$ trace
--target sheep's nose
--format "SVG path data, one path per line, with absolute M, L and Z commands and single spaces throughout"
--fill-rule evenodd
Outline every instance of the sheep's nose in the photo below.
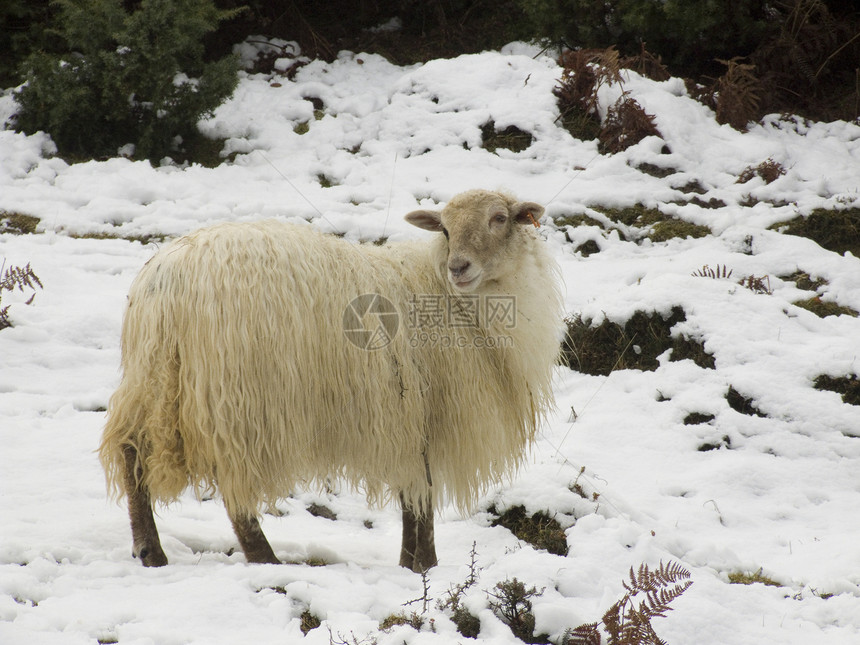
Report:
M 448 267 L 453 277 L 460 277 L 470 268 L 471 264 L 469 261 L 465 260 L 450 261 Z

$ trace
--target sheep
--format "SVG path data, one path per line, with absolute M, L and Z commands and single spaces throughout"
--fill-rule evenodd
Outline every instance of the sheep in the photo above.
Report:
M 402 514 L 401 565 L 419 573 L 437 564 L 433 525 L 434 508 L 446 501 L 466 511 L 487 488 L 513 473 L 553 403 L 551 377 L 559 349 L 562 305 L 559 268 L 532 227 L 544 207 L 497 192 L 474 190 L 456 195 L 441 211 L 417 210 L 406 215 L 407 222 L 438 235 L 380 246 L 356 244 L 316 231 L 313 226 L 275 221 L 218 224 L 183 236 L 161 249 L 144 266 L 130 288 L 121 335 L 122 379 L 110 402 L 99 454 L 112 495 L 127 498 L 135 556 L 147 567 L 167 564 L 152 513 L 153 503 L 170 504 L 189 486 L 201 495 L 219 492 L 248 563 L 279 563 L 258 522 L 260 509 L 288 496 L 296 485 L 339 480 L 365 492 L 371 504 L 398 499 Z

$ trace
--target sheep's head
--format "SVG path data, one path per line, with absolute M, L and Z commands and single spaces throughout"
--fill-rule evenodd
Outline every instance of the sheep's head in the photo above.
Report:
M 520 226 L 534 224 L 544 211 L 544 207 L 532 202 L 519 202 L 506 194 L 481 190 L 472 190 L 455 196 L 441 211 L 417 210 L 406 215 L 405 219 L 417 227 L 441 233 L 447 239 L 447 279 L 456 290 L 463 292 L 473 292 L 481 286 L 510 272 L 518 263 L 514 261 L 523 248 L 524 238 Z

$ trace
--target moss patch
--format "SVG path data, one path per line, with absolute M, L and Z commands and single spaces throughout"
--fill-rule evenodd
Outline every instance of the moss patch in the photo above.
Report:
M 594 210 L 601 212 L 613 221 L 626 226 L 643 230 L 640 237 L 649 239 L 655 242 L 663 242 L 676 238 L 701 238 L 711 233 L 710 229 L 705 226 L 695 224 L 666 215 L 657 208 L 649 208 L 640 203 L 632 206 L 618 209 L 593 206 Z
M 337 516 L 335 512 L 323 505 L 315 503 L 313 503 L 307 507 L 307 510 L 312 516 L 327 519 L 332 521 L 337 520 Z
M 567 215 L 558 217 L 553 219 L 553 223 L 560 228 L 568 226 L 576 227 L 583 226 L 596 226 L 602 229 L 605 228 L 604 224 L 600 221 L 586 214 L 577 214 L 575 215 Z
M 673 203 L 686 204 L 692 204 L 705 209 L 716 209 L 723 208 L 727 206 L 726 202 L 720 199 L 713 197 L 707 200 L 707 201 L 697 196 L 695 196 L 687 202 L 682 201 Z
M 649 238 L 654 242 L 664 242 L 676 238 L 686 239 L 687 238 L 701 238 L 707 236 L 711 232 L 708 227 L 687 222 L 683 220 L 672 219 L 668 219 L 655 224 L 651 232 L 645 236 Z
M 828 284 L 827 280 L 819 277 L 813 278 L 806 272 L 798 270 L 794 273 L 786 276 L 780 276 L 780 280 L 795 282 L 797 288 L 806 291 L 815 291 Z
M 675 306 L 666 318 L 657 313 L 638 311 L 623 325 L 606 320 L 599 325 L 593 326 L 590 321 L 577 316 L 567 319 L 567 332 L 562 344 L 561 362 L 574 370 L 593 375 L 607 375 L 616 369 L 633 369 L 652 371 L 659 366 L 658 356 L 671 349 L 671 361 L 690 359 L 702 368 L 713 369 L 715 365 L 713 356 L 707 353 L 702 342 L 683 336 L 673 337 L 671 331 L 676 324 L 685 320 L 687 316 L 681 307 Z
M 533 143 L 533 136 L 528 132 L 522 130 L 514 126 L 510 126 L 502 130 L 496 130 L 494 121 L 489 121 L 483 125 L 481 129 L 482 137 L 482 147 L 492 153 L 501 148 L 510 150 L 514 152 L 520 152 L 528 148 Z
M 716 450 L 723 448 L 731 449 L 731 440 L 728 435 L 724 435 L 720 441 L 714 442 L 707 442 L 700 445 L 697 449 L 700 452 L 706 452 Z
M 493 506 L 488 511 L 497 517 L 492 521 L 492 526 L 502 526 L 510 531 L 519 539 L 529 543 L 536 548 L 545 550 L 551 553 L 563 556 L 567 555 L 568 549 L 565 533 L 558 522 L 547 514 L 542 512 L 538 512 L 531 516 L 527 515 L 525 507 L 520 505 L 511 508 L 500 514 Z
M 122 235 L 118 233 L 107 231 L 97 231 L 99 232 L 77 233 L 69 233 L 69 237 L 75 239 L 84 239 L 107 240 L 121 239 L 132 242 L 138 242 L 142 244 L 157 243 L 163 242 L 167 236 L 156 234 L 132 235 Z
M 730 408 L 744 415 L 751 416 L 766 417 L 767 415 L 760 411 L 755 404 L 753 399 L 745 397 L 731 386 L 726 395 L 726 400 Z
M 561 118 L 561 126 L 571 134 L 574 138 L 585 141 L 589 141 L 597 139 L 601 131 L 601 125 L 597 117 L 579 108 L 570 108 L 564 112 Z
M 747 572 L 733 572 L 728 574 L 728 579 L 731 584 L 740 584 L 744 585 L 761 584 L 768 586 L 780 587 L 785 586 L 780 583 L 762 574 L 762 569 L 757 570 L 759 571 L 753 573 Z
M 403 612 L 390 615 L 381 621 L 379 625 L 382 631 L 388 631 L 398 626 L 407 626 L 411 627 L 417 631 L 420 630 L 424 623 L 424 619 L 421 615 L 414 612 L 408 614 Z
M 828 209 L 822 208 L 816 209 L 807 217 L 798 217 L 789 221 L 776 224 L 769 228 L 779 230 L 787 234 L 804 237 L 811 239 L 827 250 L 842 254 L 848 251 L 856 256 L 860 256 L 860 206 L 848 209 Z
M 611 220 L 628 226 L 643 227 L 650 226 L 666 219 L 668 217 L 656 208 L 649 208 L 641 204 L 637 204 L 632 206 L 620 208 L 605 208 L 598 206 L 593 206 L 594 210 L 603 213 Z
M 807 310 L 822 318 L 830 316 L 848 315 L 854 317 L 858 317 L 858 312 L 850 307 L 841 306 L 831 301 L 823 301 L 819 296 L 799 301 L 792 303 L 796 306 Z
M 319 183 L 322 188 L 330 188 L 338 184 L 333 178 L 321 173 L 317 175 L 317 179 Z
M 574 251 L 581 254 L 583 257 L 587 257 L 593 254 L 599 253 L 602 250 L 595 240 L 588 240 L 582 244 L 577 247 Z
M 321 626 L 321 620 L 307 609 L 300 615 L 300 629 L 305 636 L 312 630 Z
M 29 234 L 34 234 L 40 221 L 39 217 L 13 212 L 0 211 L 0 233 L 9 233 L 18 235 Z
M 554 224 L 561 229 L 566 229 L 569 226 L 575 228 L 581 226 L 594 226 L 605 230 L 605 225 L 600 221 L 586 214 L 573 215 L 558 217 L 553 220 Z M 599 244 L 594 240 L 588 240 L 576 247 L 575 252 L 580 253 L 585 257 L 598 253 L 602 250 Z M 573 242 L 567 231 L 565 230 L 565 237 L 568 242 Z M 623 238 L 623 234 L 619 230 L 619 235 Z
M 688 414 L 684 419 L 683 422 L 684 425 L 695 425 L 708 423 L 715 419 L 715 415 L 706 413 L 699 413 L 696 412 Z
M 656 178 L 664 178 L 669 176 L 678 172 L 677 169 L 669 167 L 663 167 L 653 164 L 647 163 L 643 163 L 636 166 L 635 168 L 642 173 L 647 174 Z
M 835 392 L 841 394 L 843 402 L 853 405 L 860 405 L 860 381 L 856 375 L 840 377 L 833 377 L 826 375 L 821 375 L 816 378 L 814 382 L 815 389 Z

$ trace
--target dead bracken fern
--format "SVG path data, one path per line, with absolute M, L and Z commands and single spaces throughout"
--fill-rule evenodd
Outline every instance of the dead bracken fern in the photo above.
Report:
M 17 289 L 23 292 L 25 288 L 32 289 L 34 292 L 25 304 L 31 304 L 35 296 L 35 289 L 43 287 L 42 283 L 38 277 L 33 271 L 29 263 L 24 268 L 15 266 L 7 268 L 0 282 L 0 293 Z M 12 326 L 8 316 L 8 312 L 10 305 L 4 307 L 0 307 L 0 330 Z
M 564 69 L 559 83 L 552 92 L 558 98 L 562 119 L 567 111 L 577 109 L 587 114 L 596 114 L 598 105 L 598 90 L 604 85 L 611 85 L 622 82 L 620 55 L 613 45 L 605 49 L 583 49 L 563 52 L 559 62 Z
M 739 281 L 740 285 L 758 294 L 771 295 L 773 292 L 768 275 L 760 276 L 749 275 L 743 278 Z
M 639 103 L 624 92 L 615 104 L 609 108 L 607 115 L 599 134 L 600 150 L 604 153 L 615 153 L 620 152 L 639 142 L 647 136 L 661 136 L 655 124 L 653 116 L 646 113 Z
M 778 105 L 773 102 L 774 97 L 789 95 L 799 107 L 813 107 L 829 96 L 843 94 L 843 111 L 832 114 L 848 119 L 859 114 L 857 101 L 858 89 L 855 83 L 853 109 L 848 107 L 852 102 L 849 94 L 852 77 L 857 78 L 856 54 L 860 37 L 856 22 L 844 19 L 846 14 L 840 15 L 838 4 L 817 0 L 777 0 L 772 7 L 779 19 L 780 29 L 772 38 L 766 39 L 752 56 L 769 91 L 766 98 L 772 101 L 765 109 L 772 110 Z M 779 103 L 780 110 L 787 107 Z
M 598 138 L 601 152 L 610 154 L 622 151 L 651 135 L 661 136 L 654 122 L 654 117 L 646 113 L 639 103 L 624 92 L 615 104 L 608 109 L 604 123 L 600 123 L 598 112 L 598 92 L 603 85 L 623 85 L 622 69 L 634 67 L 651 76 L 665 80 L 668 74 L 659 59 L 647 52 L 643 46 L 640 55 L 622 59 L 616 49 L 611 46 L 605 49 L 583 49 L 564 52 L 559 61 L 564 68 L 559 83 L 553 91 L 558 100 L 560 116 L 563 125 L 573 136 L 583 139 Z
M 742 278 L 738 281 L 738 284 L 758 294 L 762 294 L 771 295 L 773 292 L 768 274 L 761 276 L 750 275 Z M 733 270 L 729 269 L 726 265 L 721 266 L 717 264 L 715 269 L 706 264 L 700 269 L 690 274 L 695 277 L 704 277 L 714 279 L 727 279 L 731 277 Z
M 651 571 L 645 563 L 640 566 L 638 573 L 631 568 L 629 582 L 624 581 L 625 595 L 611 606 L 603 616 L 601 622 L 581 625 L 567 634 L 565 645 L 601 645 L 600 624 L 608 635 L 607 645 L 666 645 L 664 641 L 657 636 L 651 624 L 651 619 L 664 616 L 672 609 L 669 605 L 692 585 L 689 571 L 676 563 L 666 565 L 661 562 L 656 571 Z
M 645 42 L 640 42 L 640 53 L 636 55 L 621 58 L 621 67 L 632 70 L 655 81 L 665 81 L 672 77 L 659 55 L 656 56 L 647 51 Z
M 749 166 L 740 174 L 736 183 L 743 184 L 748 182 L 756 177 L 761 178 L 766 184 L 770 184 L 781 176 L 786 174 L 785 168 L 771 157 L 756 166 Z
M 562 54 L 559 63 L 564 68 L 559 83 L 553 90 L 559 109 L 559 120 L 564 128 L 573 136 L 582 140 L 592 140 L 598 137 L 601 127 L 598 111 L 598 90 L 604 85 L 610 85 L 622 82 L 619 54 L 614 48 L 604 49 L 584 49 L 569 51 Z
M 761 99 L 761 84 L 755 73 L 755 65 L 741 62 L 743 57 L 736 57 L 729 60 L 717 59 L 727 67 L 725 74 L 718 79 L 713 87 L 716 116 L 718 123 L 727 124 L 740 131 L 744 131 L 748 123 L 758 118 Z
M 732 273 L 732 270 L 728 269 L 726 265 L 721 266 L 717 264 L 716 269 L 713 269 L 707 264 L 700 269 L 690 274 L 695 277 L 706 277 L 714 279 L 726 279 L 730 277 Z

